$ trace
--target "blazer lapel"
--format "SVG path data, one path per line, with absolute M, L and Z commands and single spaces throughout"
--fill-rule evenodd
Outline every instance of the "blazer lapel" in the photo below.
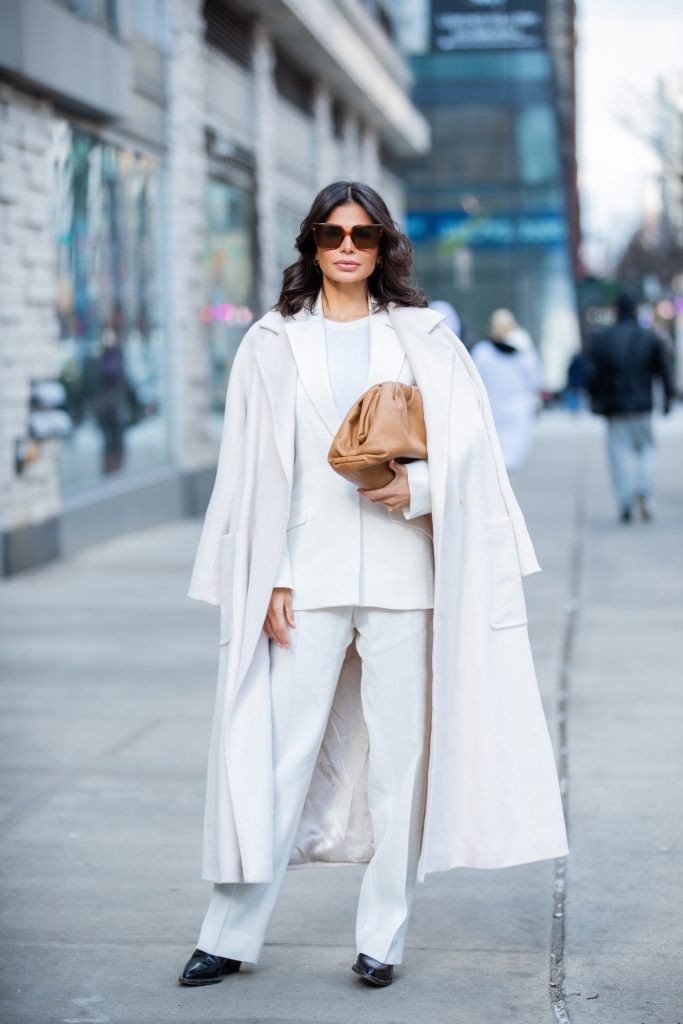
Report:
M 302 383 L 318 414 L 330 433 L 334 435 L 339 427 L 341 420 L 330 385 L 321 301 L 319 296 L 311 312 L 302 312 L 284 325 Z M 406 360 L 406 355 L 387 311 L 374 309 L 374 303 L 370 302 L 370 364 L 365 388 L 390 380 L 398 380 Z
M 332 436 L 336 433 L 341 421 L 334 399 L 329 380 L 325 342 L 324 326 L 321 317 L 312 317 L 306 320 L 294 320 L 284 325 L 303 386 L 322 421 Z
M 370 317 L 370 332 L 371 342 L 370 363 L 366 388 L 387 381 L 395 381 L 399 379 L 406 360 L 406 355 L 387 312 L 383 310 L 379 310 Z

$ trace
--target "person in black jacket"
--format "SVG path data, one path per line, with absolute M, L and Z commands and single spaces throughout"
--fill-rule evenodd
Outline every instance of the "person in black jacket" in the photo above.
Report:
M 652 427 L 653 379 L 661 379 L 664 392 L 664 412 L 668 414 L 675 392 L 672 359 L 664 340 L 652 330 L 641 327 L 638 322 L 636 304 L 628 294 L 621 294 L 616 302 L 617 322 L 598 335 L 588 350 L 586 362 L 586 387 L 590 394 L 593 412 L 606 417 L 608 457 L 622 522 L 630 522 L 635 502 L 644 521 L 651 519 L 651 506 L 654 442 Z

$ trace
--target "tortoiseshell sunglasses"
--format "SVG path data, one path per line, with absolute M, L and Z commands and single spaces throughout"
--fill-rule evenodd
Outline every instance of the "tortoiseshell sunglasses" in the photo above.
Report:
M 339 248 L 346 237 L 350 235 L 354 247 L 362 252 L 378 248 L 383 231 L 382 225 L 376 224 L 361 224 L 348 228 L 344 228 L 340 225 L 328 223 L 314 223 L 311 228 L 318 248 L 325 250 L 333 250 Z

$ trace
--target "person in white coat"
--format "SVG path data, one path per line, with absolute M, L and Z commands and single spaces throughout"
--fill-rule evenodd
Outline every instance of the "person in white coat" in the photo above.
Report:
M 470 353 L 485 385 L 491 405 L 495 424 L 508 472 L 519 468 L 527 458 L 532 443 L 535 422 L 540 400 L 541 378 L 540 362 L 528 332 L 519 326 L 511 310 L 500 308 L 491 315 L 488 338 L 477 342 Z
M 216 478 L 201 533 L 188 596 L 220 606 L 218 679 L 208 765 L 202 876 L 214 884 L 197 943 L 178 980 L 187 986 L 214 983 L 259 959 L 285 870 L 295 866 L 367 863 L 357 906 L 355 972 L 370 985 L 387 986 L 402 956 L 415 887 L 427 872 L 459 866 L 493 867 L 566 854 L 566 834 L 553 753 L 533 671 L 521 577 L 540 568 L 504 468 L 484 388 L 464 347 L 410 281 L 412 249 L 379 195 L 365 184 L 339 181 L 320 190 L 296 240 L 299 259 L 285 271 L 278 305 L 250 328 L 238 351 L 230 376 Z M 378 491 L 358 488 L 331 470 L 326 454 L 345 413 L 368 387 L 389 379 L 421 387 L 429 458 L 404 465 L 393 462 L 394 480 Z

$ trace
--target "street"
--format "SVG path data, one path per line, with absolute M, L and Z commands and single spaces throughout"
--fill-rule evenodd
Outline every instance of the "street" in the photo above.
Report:
M 194 947 L 211 886 L 199 878 L 206 755 L 215 686 L 217 610 L 185 598 L 200 521 L 184 520 L 117 537 L 62 561 L 12 577 L 0 585 L 2 680 L 2 971 L 4 1024 L 159 1024 L 213 1022 L 361 1024 L 543 1024 L 551 1022 L 622 1024 L 683 1022 L 681 891 L 683 887 L 682 607 L 683 551 L 683 412 L 656 423 L 659 442 L 655 522 L 619 525 L 608 484 L 600 420 L 546 412 L 529 462 L 513 481 L 544 571 L 525 581 L 533 650 L 546 714 L 566 780 L 570 853 L 564 877 L 551 861 L 494 871 L 459 870 L 429 876 L 418 891 L 403 963 L 391 988 L 373 991 L 352 974 L 355 905 L 363 867 L 288 872 L 261 962 L 214 986 L 182 989 L 175 979 Z

